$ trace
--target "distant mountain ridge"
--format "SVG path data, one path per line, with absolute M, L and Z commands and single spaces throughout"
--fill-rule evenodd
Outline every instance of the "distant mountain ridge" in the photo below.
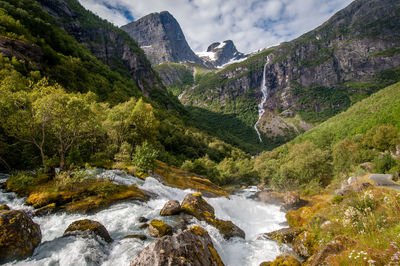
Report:
M 165 62 L 178 63 L 190 62 L 193 63 L 202 64 L 203 62 L 192 50 L 189 46 L 179 24 L 173 16 L 168 11 L 164 11 L 160 13 L 153 13 L 139 19 L 121 27 L 125 31 L 134 39 L 137 41 L 153 65 L 158 65 Z

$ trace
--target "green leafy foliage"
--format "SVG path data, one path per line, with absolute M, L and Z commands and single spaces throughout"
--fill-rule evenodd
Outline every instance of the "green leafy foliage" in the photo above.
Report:
M 158 156 L 158 151 L 150 144 L 146 141 L 140 145 L 136 147 L 135 152 L 132 159 L 134 165 L 139 171 L 143 172 L 147 172 L 147 170 L 151 170 L 154 168 L 155 160 Z

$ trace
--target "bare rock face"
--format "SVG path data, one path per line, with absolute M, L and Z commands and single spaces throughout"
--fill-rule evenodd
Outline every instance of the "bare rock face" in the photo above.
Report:
M 224 221 L 217 218 L 215 216 L 214 208 L 203 199 L 201 193 L 194 193 L 186 195 L 181 205 L 182 211 L 195 217 L 199 220 L 204 221 L 216 227 L 219 231 L 224 237 L 225 239 L 229 239 L 232 237 L 238 237 L 245 238 L 245 232 L 237 226 L 230 221 Z
M 172 235 L 172 227 L 160 220 L 152 220 L 149 225 L 148 230 L 149 234 L 154 237 L 161 237 L 167 235 Z
M 177 63 L 184 62 L 203 63 L 201 59 L 192 51 L 187 42 L 179 24 L 173 16 L 169 12 L 165 11 L 160 13 L 152 13 L 136 21 L 129 23 L 121 28 L 128 33 L 131 37 L 137 41 L 153 65 L 157 65 L 166 62 L 173 62 Z
M 230 62 L 230 61 L 243 59 L 247 57 L 246 55 L 238 51 L 235 46 L 232 40 L 227 40 L 221 43 L 219 42 L 216 42 L 210 45 L 207 49 L 207 54 L 212 54 L 212 59 L 208 56 L 201 57 L 205 60 L 208 61 L 214 65 L 214 66 L 218 67 Z
M 32 221 L 32 220 L 24 211 L 18 210 L 0 210 L 0 264 L 15 260 L 19 260 L 24 259 L 32 255 L 35 249 L 40 243 L 42 238 L 40 226 Z
M 215 249 L 208 233 L 202 227 L 194 226 L 193 227 L 178 234 L 171 236 L 167 236 L 157 239 L 140 252 L 131 262 L 130 266 L 145 266 L 152 265 L 156 266 L 167 265 L 190 265 L 197 266 L 208 265 L 219 266 L 224 265 L 219 255 Z
M 107 242 L 110 243 L 113 241 L 105 227 L 100 223 L 99 222 L 86 219 L 82 220 L 79 220 L 74 222 L 68 226 L 64 233 L 64 236 L 75 235 L 88 236 L 92 234 L 96 235 L 102 238 Z
M 167 216 L 179 214 L 181 210 L 181 207 L 178 201 L 174 200 L 169 200 L 164 206 L 160 212 L 160 215 L 163 216 Z

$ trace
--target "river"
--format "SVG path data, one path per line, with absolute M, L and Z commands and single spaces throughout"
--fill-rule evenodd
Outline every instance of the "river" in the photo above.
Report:
M 140 188 L 156 194 L 157 197 L 146 202 L 129 201 L 116 204 L 102 211 L 90 215 L 58 213 L 40 217 L 34 217 L 33 220 L 40 225 L 42 233 L 42 243 L 37 247 L 33 256 L 23 261 L 16 261 L 8 265 L 128 265 L 134 256 L 155 239 L 148 235 L 146 229 L 139 229 L 139 217 L 143 216 L 149 219 L 160 219 L 171 225 L 174 223 L 174 217 L 161 217 L 159 213 L 164 204 L 169 200 L 177 200 L 181 202 L 186 194 L 194 192 L 190 189 L 185 190 L 169 187 L 162 184 L 150 176 L 144 181 L 117 170 L 105 171 L 100 170 L 97 174 L 98 177 L 110 178 L 116 182 L 123 184 L 135 184 Z M 230 196 L 230 199 L 224 197 L 214 198 L 205 198 L 215 209 L 216 218 L 230 220 L 245 231 L 247 239 L 234 238 L 226 241 L 214 227 L 193 218 L 192 223 L 203 226 L 209 233 L 217 250 L 225 264 L 230 266 L 257 265 L 264 261 L 272 260 L 282 252 L 278 244 L 272 241 L 259 238 L 260 234 L 280 229 L 285 221 L 285 214 L 281 212 L 279 206 L 267 205 L 251 198 L 258 191 L 254 186 Z M 89 219 L 97 221 L 104 225 L 114 240 L 111 244 L 93 239 L 76 236 L 62 237 L 63 233 L 70 223 L 82 219 Z M 29 212 L 33 208 L 24 204 L 24 199 L 18 197 L 13 193 L 8 193 L 0 191 L 0 204 L 6 204 L 13 209 L 23 209 Z M 133 234 L 146 234 L 149 238 L 145 241 L 137 239 L 123 239 L 124 236 Z M 6 179 L 7 175 L 1 175 L 0 179 Z

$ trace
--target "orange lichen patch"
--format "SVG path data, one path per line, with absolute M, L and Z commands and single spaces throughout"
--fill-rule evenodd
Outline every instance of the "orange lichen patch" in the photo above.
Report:
M 196 234 L 200 236 L 202 236 L 208 233 L 207 232 L 206 230 L 205 230 L 201 227 L 197 225 L 193 226 L 189 229 L 192 231 Z
M 220 187 L 213 183 L 209 180 L 188 172 L 187 172 L 159 161 L 156 161 L 156 166 L 154 171 L 156 175 L 160 177 L 165 184 L 169 186 L 185 189 L 189 188 L 201 192 L 206 193 L 210 193 L 214 195 L 221 196 L 229 196 L 229 194 Z

